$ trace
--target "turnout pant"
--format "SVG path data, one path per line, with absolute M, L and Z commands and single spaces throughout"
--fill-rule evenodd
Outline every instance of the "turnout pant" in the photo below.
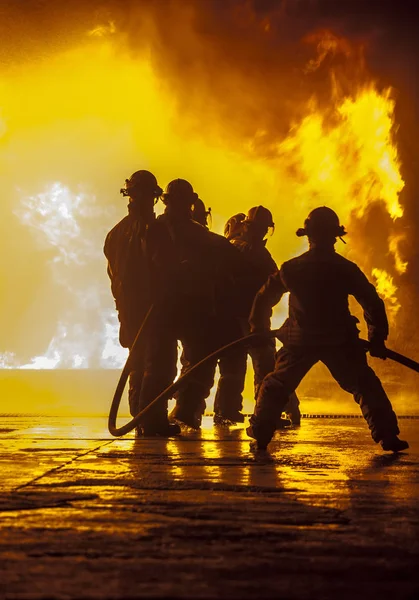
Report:
M 129 376 L 129 382 L 128 397 L 130 413 L 134 418 L 140 410 L 139 407 L 140 396 L 144 373 L 144 355 L 135 360 L 134 367 Z
M 137 403 L 138 408 L 137 414 L 152 402 L 151 401 L 173 383 L 177 373 L 177 332 L 162 316 L 161 320 L 157 314 L 150 323 L 149 334 L 144 354 L 144 370 L 142 376 L 136 370 L 130 377 L 130 392 L 138 382 L 140 390 Z M 146 413 L 141 421 L 141 425 L 153 427 L 157 429 L 166 427 L 168 423 L 167 406 L 167 401 L 157 403 Z
M 219 361 L 220 379 L 219 378 L 214 404 L 214 413 L 222 416 L 226 418 L 233 417 L 235 413 L 240 412 L 243 406 L 243 393 L 247 368 L 247 359 L 248 353 L 251 357 L 254 373 L 254 381 L 255 399 L 260 385 L 266 375 L 274 369 L 275 361 L 275 342 L 272 340 L 267 340 L 266 344 L 257 346 L 237 348 L 232 352 L 220 357 Z M 237 337 L 241 337 L 249 334 L 249 327 L 242 325 L 241 332 Z
M 359 342 L 357 340 L 338 346 L 306 347 L 283 347 L 277 354 L 275 369 L 264 378 L 259 390 L 254 414 L 250 419 L 256 435 L 272 436 L 274 432 L 274 424 L 286 405 L 289 395 L 293 392 L 310 369 L 319 361 L 323 362 L 342 389 L 352 394 L 360 408 L 370 430 L 374 441 L 378 442 L 387 437 L 398 435 L 399 430 L 395 413 L 379 379 L 367 362 L 366 353 Z
M 147 344 L 147 328 L 143 333 L 134 351 L 134 355 L 131 358 L 132 369 L 129 375 L 129 380 L 128 397 L 130 413 L 134 417 L 139 413 L 139 401 L 145 365 L 145 355 Z M 121 327 L 120 339 L 124 342 L 122 347 L 128 347 L 131 353 L 133 344 L 146 313 L 142 313 L 135 326 L 127 327 L 128 326 Z
M 244 389 L 247 366 L 247 354 L 251 357 L 254 374 L 254 391 L 256 400 L 263 379 L 275 369 L 275 342 L 272 338 L 262 344 L 237 349 L 232 353 L 222 356 L 219 360 L 220 377 L 214 403 L 214 413 L 227 418 L 231 415 L 242 410 L 243 398 L 242 394 Z M 294 391 L 290 396 L 283 410 L 299 418 L 299 400 Z M 241 336 L 248 335 L 251 331 L 246 322 L 242 327 Z
M 210 319 L 197 331 L 195 336 L 189 335 L 189 339 L 181 340 L 183 345 L 182 367 L 182 374 L 186 373 L 195 364 L 219 348 L 241 337 L 241 331 L 238 321 L 232 320 L 224 321 L 217 319 Z M 209 395 L 214 382 L 215 372 L 218 358 L 214 358 L 200 367 L 176 395 L 176 406 L 172 414 L 181 420 L 185 419 L 190 421 L 194 414 L 199 424 L 206 407 L 206 399 Z M 242 404 L 242 394 L 246 369 L 246 356 L 236 350 L 225 353 L 220 360 L 220 378 L 215 403 L 215 407 L 220 398 L 228 400 L 228 414 L 233 416 L 235 411 L 240 411 Z
M 178 340 L 183 344 L 183 359 L 185 364 L 194 365 L 218 348 L 217 340 L 214 336 L 214 329 L 212 321 L 207 314 L 200 312 L 199 307 L 188 307 L 188 311 L 170 310 L 156 312 L 150 323 L 144 361 L 144 371 L 139 399 L 139 411 L 144 408 L 167 387 L 172 384 L 177 374 Z M 214 367 L 211 362 L 202 366 L 176 395 L 176 406 L 172 415 L 182 420 L 193 420 L 194 415 L 202 412 L 202 404 L 210 392 L 213 382 L 213 371 Z M 167 411 L 167 402 L 159 402 L 145 415 L 143 425 L 162 426 L 168 422 Z

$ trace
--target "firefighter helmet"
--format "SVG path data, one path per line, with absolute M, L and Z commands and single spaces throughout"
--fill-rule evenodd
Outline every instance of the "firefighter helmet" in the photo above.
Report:
M 224 236 L 229 240 L 239 237 L 243 229 L 243 224 L 245 220 L 246 216 L 244 213 L 239 213 L 229 218 L 225 225 L 224 230 Z
M 163 201 L 166 205 L 172 202 L 177 202 L 189 204 L 191 207 L 198 198 L 198 195 L 194 191 L 192 185 L 187 181 L 183 179 L 177 178 L 179 179 L 172 180 L 167 186 L 165 191 L 163 195 Z
M 259 205 L 251 208 L 247 213 L 246 222 L 252 222 L 258 225 L 262 228 L 267 228 L 274 227 L 273 217 L 271 211 L 263 206 Z
M 130 178 L 125 180 L 125 186 L 119 191 L 124 196 L 132 196 L 132 194 L 144 192 L 153 194 L 154 198 L 158 198 L 162 195 L 163 191 L 158 185 L 156 177 L 150 172 L 146 170 L 138 170 L 132 174 Z
M 345 228 L 340 224 L 338 215 L 331 209 L 325 206 L 321 206 L 311 211 L 304 223 L 304 227 L 297 230 L 296 235 L 300 237 L 307 235 L 310 238 L 341 237 L 347 234 Z

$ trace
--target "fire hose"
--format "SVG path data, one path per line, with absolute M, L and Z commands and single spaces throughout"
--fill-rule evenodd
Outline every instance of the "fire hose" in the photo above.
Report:
M 136 348 L 153 310 L 153 305 L 146 315 L 135 339 L 117 385 L 113 398 L 109 414 L 108 423 L 108 429 L 112 436 L 122 436 L 131 431 L 139 424 L 142 418 L 155 404 L 170 399 L 188 380 L 200 367 L 208 361 L 218 358 L 224 353 L 241 346 L 252 345 L 259 342 L 264 339 L 275 337 L 279 334 L 279 329 L 271 330 L 261 333 L 256 333 L 244 336 L 218 349 L 210 354 L 194 365 L 174 382 L 164 390 L 155 398 L 140 412 L 126 424 L 120 427 L 115 426 L 121 400 L 131 369 L 131 362 Z M 419 373 L 419 363 L 409 358 L 390 349 L 386 349 L 386 357 Z M 369 347 L 369 342 L 361 338 L 360 341 L 367 351 Z

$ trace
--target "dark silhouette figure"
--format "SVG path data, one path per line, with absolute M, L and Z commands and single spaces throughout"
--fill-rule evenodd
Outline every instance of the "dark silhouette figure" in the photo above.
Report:
M 145 251 L 150 227 L 155 220 L 154 203 L 163 191 L 159 186 L 154 175 L 147 170 L 139 170 L 126 180 L 125 187 L 120 190 L 122 194 L 129 197 L 128 214 L 107 235 L 104 246 L 104 252 L 108 262 L 107 270 L 111 281 L 111 287 L 120 323 L 120 344 L 130 350 L 138 331 L 151 305 L 151 280 L 150 265 Z M 144 367 L 143 366 L 145 342 L 136 350 L 135 369 L 130 373 L 129 392 L 129 403 L 132 416 L 136 416 L 139 411 L 138 405 Z
M 183 348 L 184 365 L 193 365 L 224 344 L 237 338 L 239 334 L 231 320 L 230 304 L 237 302 L 235 289 L 241 263 L 240 256 L 222 236 L 216 235 L 192 219 L 192 208 L 197 198 L 190 183 L 181 178 L 169 183 L 163 198 L 166 208 L 164 214 L 156 220 L 150 232 L 148 250 L 155 279 L 153 285 L 157 308 L 151 321 L 150 338 L 140 399 L 140 408 L 144 407 L 165 388 L 172 383 L 177 373 L 177 342 L 181 341 Z M 191 428 L 199 428 L 202 412 L 213 381 L 213 365 L 207 362 L 176 395 L 176 405 L 170 417 Z M 159 406 L 149 412 L 158 420 Z
M 255 295 L 267 280 L 269 276 L 277 271 L 277 266 L 266 246 L 266 237 L 270 229 L 274 230 L 273 214 L 263 206 L 256 206 L 249 210 L 247 216 L 242 213 L 233 216 L 227 221 L 224 232 L 235 248 L 240 251 L 248 266 L 249 278 L 247 282 L 247 288 L 244 292 L 247 298 L 244 313 L 239 314 L 242 336 L 248 335 L 250 331 L 248 318 Z M 275 361 L 275 344 L 272 339 L 268 339 L 262 344 L 236 350 L 237 357 L 234 364 L 226 362 L 225 358 L 221 357 L 219 362 L 220 378 L 214 404 L 214 421 L 217 425 L 232 422 L 243 422 L 242 407 L 242 395 L 244 387 L 247 364 L 247 353 L 251 356 L 254 372 L 255 399 L 263 378 L 274 369 Z M 300 418 L 299 401 L 294 392 L 284 410 L 289 416 L 293 424 L 300 424 Z M 282 425 L 283 421 L 279 419 L 278 426 Z
M 197 196 L 194 201 L 192 208 L 192 219 L 202 225 L 208 229 L 210 228 L 211 216 L 211 208 L 207 209 L 203 201 Z
M 276 419 L 283 409 L 289 396 L 314 364 L 322 360 L 342 388 L 352 394 L 369 426 L 373 440 L 381 443 L 384 450 L 398 451 L 408 448 L 408 444 L 398 438 L 399 430 L 395 413 L 379 379 L 367 362 L 366 353 L 359 341 L 358 320 L 349 313 L 348 296 L 352 294 L 362 307 L 367 324 L 371 355 L 382 358 L 386 356 L 385 341 L 388 335 L 388 324 L 384 304 L 371 283 L 356 265 L 335 252 L 336 238 L 346 234 L 344 227 L 340 225 L 337 213 L 326 207 L 320 207 L 311 212 L 305 222 L 304 229 L 297 230 L 297 236 L 307 235 L 310 247 L 309 251 L 283 264 L 278 272 L 272 275 L 256 296 L 250 318 L 251 332 L 262 332 L 269 329 L 272 307 L 278 303 L 284 293 L 289 292 L 289 316 L 282 327 L 279 337 L 284 346 L 277 355 L 275 369 L 264 378 L 259 390 L 254 414 L 247 432 L 249 436 L 255 438 L 259 448 L 266 448 L 274 433 Z
M 224 235 L 229 241 L 233 241 L 235 239 L 240 238 L 243 232 L 243 224 L 247 216 L 243 213 L 239 213 L 232 216 L 226 223 L 224 229 Z

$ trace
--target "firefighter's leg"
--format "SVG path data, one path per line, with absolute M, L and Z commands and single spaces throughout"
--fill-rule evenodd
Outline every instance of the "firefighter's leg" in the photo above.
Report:
M 217 362 L 216 358 L 207 362 L 194 372 L 191 378 L 178 391 L 176 395 L 176 404 L 170 415 L 174 419 L 194 429 L 199 429 L 206 406 L 206 399 L 209 395 L 214 382 L 215 371 Z M 194 365 L 211 353 L 212 350 L 206 348 L 205 340 L 198 340 L 194 338 L 190 340 L 182 339 L 184 360 L 190 367 Z M 185 372 L 189 371 L 186 367 Z
M 213 352 L 227 343 L 237 339 L 241 333 L 237 322 L 221 322 L 213 317 L 192 315 L 189 319 L 184 318 L 184 324 L 182 330 L 181 340 L 183 347 L 183 360 L 185 365 L 192 366 L 196 364 Z M 217 361 L 217 357 L 201 366 L 178 392 L 176 398 L 176 405 L 170 416 L 193 428 L 199 428 L 206 405 L 206 401 L 213 386 Z
M 129 382 L 128 397 L 129 403 L 130 413 L 133 417 L 137 415 L 140 410 L 139 408 L 140 396 L 143 378 L 144 373 L 143 369 L 139 368 L 134 370 L 130 372 L 129 378 Z
M 131 416 L 136 416 L 139 411 L 139 401 L 144 373 L 145 359 L 145 341 L 140 348 L 134 350 L 135 354 L 132 361 L 133 365 L 133 369 L 130 373 L 129 380 L 128 398 L 129 402 L 130 412 Z
M 275 340 L 271 338 L 258 345 L 250 347 L 248 351 L 250 356 L 251 356 L 254 373 L 254 383 L 255 399 L 257 398 L 260 385 L 266 376 L 274 371 L 276 359 Z
M 318 360 L 317 355 L 312 351 L 283 347 L 277 354 L 275 370 L 264 378 L 259 390 L 254 413 L 250 420 L 251 424 L 247 431 L 249 435 L 257 440 L 259 447 L 266 447 L 272 438 L 279 418 L 287 403 L 290 395 L 294 392 L 305 375 Z
M 156 397 L 174 381 L 177 373 L 177 341 L 175 332 L 168 327 L 156 327 L 151 330 L 147 345 L 144 364 L 145 364 L 144 373 L 139 400 L 139 410 L 143 409 Z M 167 401 L 157 403 L 146 414 L 140 424 L 146 429 L 164 430 L 168 427 L 167 405 Z
M 214 402 L 214 423 L 222 424 L 224 421 L 239 422 L 244 422 L 244 417 L 242 413 L 243 393 L 245 382 L 247 363 L 247 350 L 243 348 L 237 348 L 220 357 L 219 361 L 220 377 Z
M 396 415 L 379 379 L 367 362 L 366 353 L 359 343 L 344 345 L 325 351 L 321 359 L 342 388 L 352 394 L 359 405 L 363 415 L 369 426 L 373 440 L 377 442 L 390 438 L 396 438 L 399 432 Z

